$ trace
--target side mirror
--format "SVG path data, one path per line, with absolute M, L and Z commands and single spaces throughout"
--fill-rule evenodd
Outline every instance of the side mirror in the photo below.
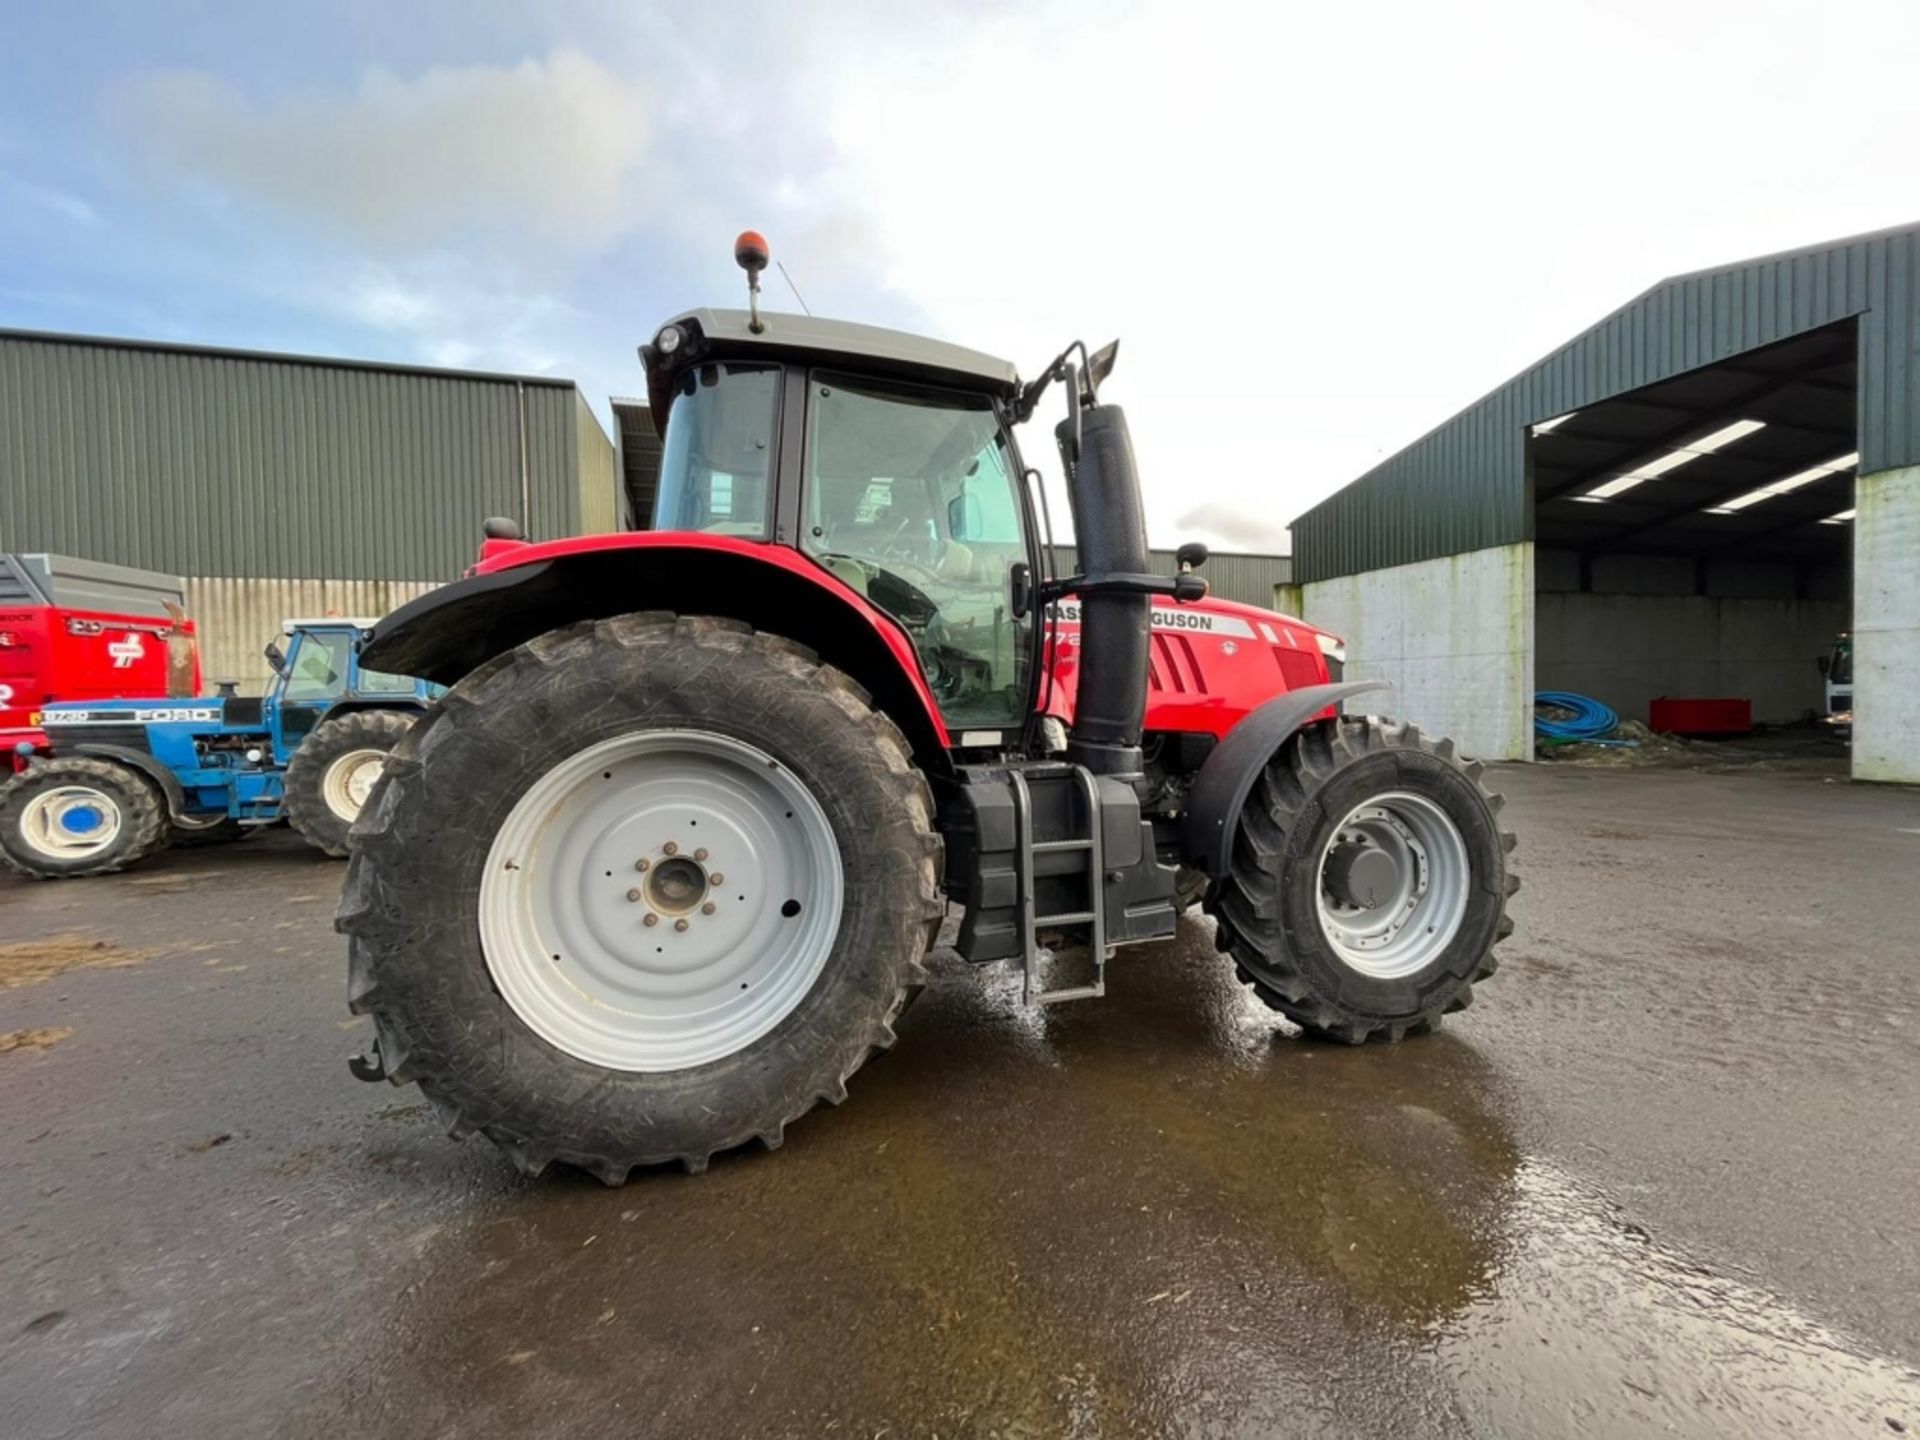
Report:
M 1825 677 L 1830 674 L 1832 661 L 1830 655 L 1823 654 L 1817 657 L 1816 664 L 1821 675 Z
M 1176 552 L 1176 560 L 1179 571 L 1184 574 L 1198 569 L 1207 562 L 1210 552 L 1205 544 L 1198 542 L 1189 542 L 1180 546 Z
M 483 524 L 483 536 L 487 539 L 519 540 L 523 538 L 523 531 L 518 522 L 508 517 L 496 517 L 488 517 Z
M 284 653 L 276 642 L 269 642 L 265 648 L 263 653 L 271 669 L 277 674 L 284 670 L 286 658 Z
M 1088 395 L 1096 395 L 1100 385 L 1104 383 L 1114 368 L 1119 342 L 1117 338 L 1093 354 L 1089 360 L 1086 380 Z

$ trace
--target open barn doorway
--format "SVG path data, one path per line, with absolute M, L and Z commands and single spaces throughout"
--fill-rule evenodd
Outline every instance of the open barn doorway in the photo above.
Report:
M 1767 756 L 1798 739 L 1845 762 L 1828 717 L 1830 665 L 1851 623 L 1851 549 L 1857 455 L 1855 322 L 1848 319 L 1534 425 L 1527 440 L 1535 530 L 1535 688 L 1591 695 L 1631 722 L 1735 730 L 1743 715 L 1776 744 L 1755 743 L 1750 753 Z M 1720 707 L 1674 707 L 1675 701 L 1732 701 Z

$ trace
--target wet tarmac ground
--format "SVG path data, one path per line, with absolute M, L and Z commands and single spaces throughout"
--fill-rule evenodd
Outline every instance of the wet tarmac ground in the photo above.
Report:
M 217 851 L 176 853 L 115 879 L 0 888 L 0 1436 L 240 1436 L 1886 1436 L 1920 1429 L 1920 796 L 1800 775 L 1501 770 L 1526 882 L 1500 974 L 1439 1035 L 1353 1050 L 1303 1040 L 1239 989 L 1199 920 L 1168 944 L 1121 954 L 1104 1001 L 1025 1012 L 1012 975 L 942 957 L 895 1050 L 856 1077 L 848 1104 L 796 1125 L 784 1150 L 723 1158 L 704 1176 L 645 1174 L 617 1192 L 575 1173 L 523 1182 L 489 1146 L 442 1137 L 417 1091 L 355 1083 L 342 1062 L 365 1036 L 345 1010 L 342 949 L 329 924 L 341 869 L 280 835 Z

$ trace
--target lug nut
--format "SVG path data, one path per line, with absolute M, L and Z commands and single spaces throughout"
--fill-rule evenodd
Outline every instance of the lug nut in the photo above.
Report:
M 678 852 L 677 842 L 669 841 L 662 846 L 663 853 L 669 856 L 675 856 Z
M 688 930 L 690 922 L 686 918 L 681 918 L 675 921 L 675 930 L 681 932 Z
M 626 893 L 626 899 L 630 902 L 638 902 L 643 898 L 643 894 L 641 890 L 637 888 L 630 888 Z
M 645 915 L 643 922 L 645 926 L 651 927 L 656 926 L 659 922 L 659 917 L 656 913 L 650 912 Z
M 643 872 L 647 871 L 650 867 L 650 859 L 643 857 L 634 862 L 636 871 Z
M 716 871 L 710 874 L 709 878 L 710 882 L 716 885 L 725 883 L 725 875 Z
M 708 901 L 701 906 L 701 914 L 710 916 L 716 913 L 717 907 L 714 902 Z
M 697 861 L 703 862 L 707 860 L 710 852 L 704 847 L 695 850 L 693 858 Z

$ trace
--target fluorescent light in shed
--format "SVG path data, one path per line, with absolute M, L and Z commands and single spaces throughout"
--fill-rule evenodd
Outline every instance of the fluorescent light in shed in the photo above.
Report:
M 1579 411 L 1566 413 L 1531 426 L 1531 433 L 1535 436 L 1545 435 L 1551 433 L 1556 429 L 1572 419 Z
M 1587 497 L 1599 500 L 1609 499 L 1645 481 L 1657 478 L 1683 465 L 1716 451 L 1765 427 L 1765 422 L 1743 419 L 1732 423 L 1694 441 L 1690 442 L 1603 483 L 1586 492 Z
M 1778 481 L 1765 485 L 1711 509 L 1709 513 L 1731 514 L 1755 504 L 1804 486 L 1826 477 L 1849 469 L 1857 465 L 1859 457 L 1857 451 L 1809 468 Z
M 1850 508 L 1823 519 L 1820 523 L 1835 525 L 1841 525 L 1852 521 L 1856 515 L 1856 509 Z

